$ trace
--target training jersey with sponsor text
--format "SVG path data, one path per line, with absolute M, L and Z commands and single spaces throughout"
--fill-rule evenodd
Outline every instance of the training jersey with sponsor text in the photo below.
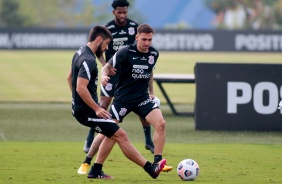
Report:
M 138 23 L 130 19 L 127 19 L 127 22 L 125 26 L 118 26 L 115 22 L 115 20 L 113 20 L 105 24 L 105 26 L 111 33 L 113 37 L 113 40 L 109 43 L 107 52 L 105 50 L 106 61 L 109 61 L 111 58 L 119 48 L 132 44 L 135 42 L 135 36 L 137 32 Z
M 148 87 L 150 77 L 159 56 L 159 52 L 153 47 L 149 47 L 149 52 L 145 53 L 139 52 L 136 44 L 133 44 L 119 49 L 109 62 L 113 67 L 118 69 L 118 76 L 117 83 L 115 91 L 114 101 L 118 102 L 129 103 L 139 102 L 145 100 L 149 98 Z
M 92 98 L 97 104 L 98 102 L 97 92 L 98 76 L 98 69 L 95 55 L 93 53 L 88 46 L 84 46 L 86 47 L 82 47 L 78 50 L 76 52 L 73 57 L 72 62 L 72 89 L 73 87 L 72 94 L 72 107 L 74 115 L 77 111 L 91 110 L 89 109 L 91 109 L 83 100 L 79 95 L 76 90 L 77 84 L 77 78 L 80 77 L 89 80 L 88 86 L 87 87 Z

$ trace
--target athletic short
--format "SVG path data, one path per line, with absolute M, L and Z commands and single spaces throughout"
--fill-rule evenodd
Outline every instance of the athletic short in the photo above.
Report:
M 100 85 L 101 89 L 100 97 L 101 96 L 112 97 L 114 96 L 115 88 L 117 81 L 117 75 L 113 75 L 115 76 L 110 76 L 110 80 L 109 80 L 107 85 L 105 86 L 101 85 L 103 84 Z
M 76 113 L 75 115 L 74 115 L 78 122 L 85 126 L 93 128 L 96 132 L 100 133 L 110 138 L 111 137 L 112 137 L 120 127 L 116 124 L 114 120 L 110 119 L 105 120 L 105 119 L 100 118 L 96 115 L 95 111 L 91 110 L 92 111 Z
M 114 100 L 110 108 L 110 112 L 112 116 L 112 118 L 117 120 L 120 122 L 122 122 L 123 118 L 132 111 L 143 119 L 145 120 L 146 116 L 154 109 L 159 108 L 158 106 L 152 99 L 148 98 L 149 99 L 136 103 L 127 103 L 117 102 Z

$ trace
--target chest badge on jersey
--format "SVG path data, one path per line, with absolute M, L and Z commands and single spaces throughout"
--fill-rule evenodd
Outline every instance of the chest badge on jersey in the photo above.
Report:
M 149 63 L 150 64 L 154 64 L 154 56 L 149 56 L 148 64 Z
M 129 35 L 134 35 L 135 33 L 135 31 L 133 27 L 129 27 L 128 30 Z
M 120 116 L 124 116 L 126 114 L 127 110 L 126 108 L 121 108 L 120 112 L 119 113 Z

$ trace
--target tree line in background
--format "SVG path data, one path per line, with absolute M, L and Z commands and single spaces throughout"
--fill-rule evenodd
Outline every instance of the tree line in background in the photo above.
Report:
M 60 28 L 77 28 L 81 27 L 83 28 L 92 26 L 94 24 L 102 24 L 112 19 L 113 15 L 108 13 L 111 8 L 111 1 L 106 1 L 99 5 L 95 5 L 89 0 L 50 0 L 46 1 L 30 0 L 0 0 L 0 27 L 23 27 Z M 256 30 L 261 29 L 269 29 L 273 30 L 282 29 L 282 0 L 204 0 L 209 7 L 214 11 L 215 15 L 213 22 L 214 29 L 227 29 L 231 30 L 242 29 L 252 29 Z M 130 4 L 129 17 L 138 22 L 143 22 L 143 15 L 135 9 L 135 12 L 130 11 L 134 4 L 134 0 L 129 0 Z
M 75 0 L 50 0 L 46 1 L 30 0 L 1 0 L 0 17 L 0 27 L 75 27 L 78 25 L 83 27 L 88 26 L 90 22 L 94 22 L 101 19 L 104 19 L 106 15 L 102 14 L 93 17 L 93 15 L 97 8 L 102 10 L 106 7 L 93 7 L 89 0 L 86 1 L 82 4 Z
M 31 27 L 52 28 L 56 27 L 71 28 L 83 28 L 92 26 L 92 24 L 96 23 L 100 23 L 102 24 L 112 19 L 114 15 L 104 12 L 110 12 L 107 10 L 111 9 L 111 1 L 107 1 L 99 5 L 95 5 L 89 0 L 50 0 L 46 1 L 30 0 L 0 0 L 0 27 Z M 131 16 L 139 16 L 140 21 L 140 17 L 138 14 L 134 14 Z M 132 4 L 131 0 L 129 0 Z
M 266 29 L 273 30 L 282 29 L 282 0 L 205 0 L 208 6 L 214 11 L 216 15 L 213 22 L 213 26 L 218 29 L 227 29 L 231 30 L 242 29 L 248 29 L 259 30 Z

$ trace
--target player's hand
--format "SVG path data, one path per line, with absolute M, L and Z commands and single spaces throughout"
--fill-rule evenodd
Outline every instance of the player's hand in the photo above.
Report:
M 111 67 L 109 71 L 107 72 L 109 72 L 108 75 L 111 76 L 115 75 L 116 73 L 116 68 L 112 67 Z
M 103 76 L 101 80 L 101 82 L 102 86 L 106 86 L 107 85 L 110 78 L 111 77 L 105 76 Z
M 100 109 L 96 110 L 96 115 L 101 118 L 106 119 L 111 119 L 111 114 L 109 112 L 102 108 L 98 108 Z
M 149 95 L 149 97 L 153 100 L 155 97 L 155 95 Z

